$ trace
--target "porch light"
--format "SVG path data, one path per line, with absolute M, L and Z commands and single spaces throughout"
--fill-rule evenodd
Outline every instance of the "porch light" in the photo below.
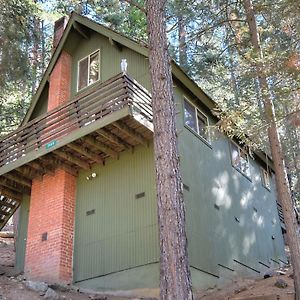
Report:
M 91 175 L 86 176 L 86 180 L 92 180 L 92 179 L 97 177 L 97 173 L 94 172 L 90 174 Z

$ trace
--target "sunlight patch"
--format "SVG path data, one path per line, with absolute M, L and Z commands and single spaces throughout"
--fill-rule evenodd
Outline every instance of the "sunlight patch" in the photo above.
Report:
M 244 237 L 243 244 L 243 253 L 244 255 L 248 255 L 250 251 L 251 247 L 256 241 L 256 237 L 254 232 L 251 233 L 251 234 Z
M 252 195 L 252 194 L 249 190 L 248 192 L 244 192 L 242 195 L 242 197 L 240 201 L 241 207 L 243 208 L 247 208 L 249 205 L 251 201 Z
M 219 175 L 218 178 L 214 179 L 214 185 L 212 189 L 212 193 L 215 197 L 215 203 L 219 206 L 223 206 L 226 208 L 230 208 L 232 203 L 232 201 L 231 197 L 228 196 L 229 193 L 228 188 L 229 179 L 229 175 L 225 172 L 225 173 Z

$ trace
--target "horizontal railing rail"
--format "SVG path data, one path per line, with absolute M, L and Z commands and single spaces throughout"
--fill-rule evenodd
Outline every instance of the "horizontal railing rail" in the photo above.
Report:
M 4 166 L 25 156 L 29 153 L 37 150 L 43 147 L 50 148 L 52 143 L 56 140 L 65 136 L 79 128 L 88 126 L 95 121 L 127 106 L 131 106 L 150 122 L 152 119 L 151 96 L 148 91 L 135 81 L 125 74 L 119 74 L 105 82 L 97 84 L 91 88 L 73 98 L 72 100 L 41 116 L 31 121 L 9 134 L 0 139 L 0 167 Z

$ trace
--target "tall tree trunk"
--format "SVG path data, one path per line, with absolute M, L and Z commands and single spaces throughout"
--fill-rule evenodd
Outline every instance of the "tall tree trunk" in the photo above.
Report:
M 183 16 L 181 12 L 179 12 L 178 17 L 178 29 L 179 49 L 179 64 L 182 69 L 186 72 L 187 70 L 188 61 L 187 54 L 186 34 L 186 29 Z
M 33 96 L 35 92 L 37 87 L 38 75 L 37 76 L 38 71 L 39 59 L 39 52 L 40 32 L 40 19 L 36 16 L 34 16 L 33 19 L 33 35 L 32 33 L 33 47 L 31 53 L 32 60 L 32 64 L 31 69 L 32 69 L 31 88 L 31 93 Z M 33 1 L 36 5 L 37 1 L 37 0 Z
M 276 184 L 278 196 L 283 209 L 283 213 L 286 225 L 288 245 L 290 246 L 291 258 L 294 271 L 294 280 L 296 295 L 296 300 L 300 300 L 300 243 L 299 236 L 296 229 L 298 228 L 296 220 L 288 182 L 285 170 L 283 153 L 281 146 L 275 121 L 275 114 L 266 75 L 257 27 L 253 6 L 251 0 L 244 0 L 244 6 L 249 27 L 252 45 L 257 54 L 257 58 L 255 65 L 261 91 L 264 106 L 265 116 L 269 124 L 268 135 L 276 176 Z
M 171 65 L 170 58 L 168 52 L 167 40 L 165 24 L 165 1 L 157 0 L 147 0 L 146 6 L 149 40 L 149 46 L 150 50 L 149 55 L 151 81 L 152 85 L 152 96 L 154 135 L 154 143 L 158 216 L 160 243 L 160 293 L 161 299 L 176 300 L 188 300 L 192 299 L 190 272 L 188 263 L 187 250 L 187 242 L 185 230 L 185 214 L 181 176 L 179 166 L 179 155 L 175 122 L 175 105 L 173 97 Z
M 236 73 L 236 64 L 235 62 L 236 56 L 230 45 L 231 41 L 231 39 L 227 41 L 226 40 L 227 54 L 228 52 L 229 68 L 231 81 L 231 85 L 232 89 L 234 92 L 235 104 L 238 105 L 240 104 L 240 95 L 239 90 Z M 225 32 L 226 36 L 231 37 L 232 35 L 229 29 L 229 25 L 226 25 L 225 28 Z M 232 24 L 230 23 L 229 23 L 230 25 Z

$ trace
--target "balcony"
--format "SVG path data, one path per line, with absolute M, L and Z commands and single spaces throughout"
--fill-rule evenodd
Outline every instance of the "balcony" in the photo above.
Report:
M 70 101 L 47 113 L 33 120 L 4 137 L 0 141 L 0 228 L 7 222 L 5 222 L 18 206 L 24 194 L 30 194 L 32 180 L 46 174 L 53 173 L 57 167 L 63 168 L 76 176 L 81 169 L 90 169 L 94 163 L 103 164 L 107 158 L 117 159 L 122 151 L 130 149 L 139 144 L 147 145 L 152 138 L 152 118 L 151 97 L 148 91 L 131 78 L 125 74 L 120 74 L 105 82 L 96 84 Z

